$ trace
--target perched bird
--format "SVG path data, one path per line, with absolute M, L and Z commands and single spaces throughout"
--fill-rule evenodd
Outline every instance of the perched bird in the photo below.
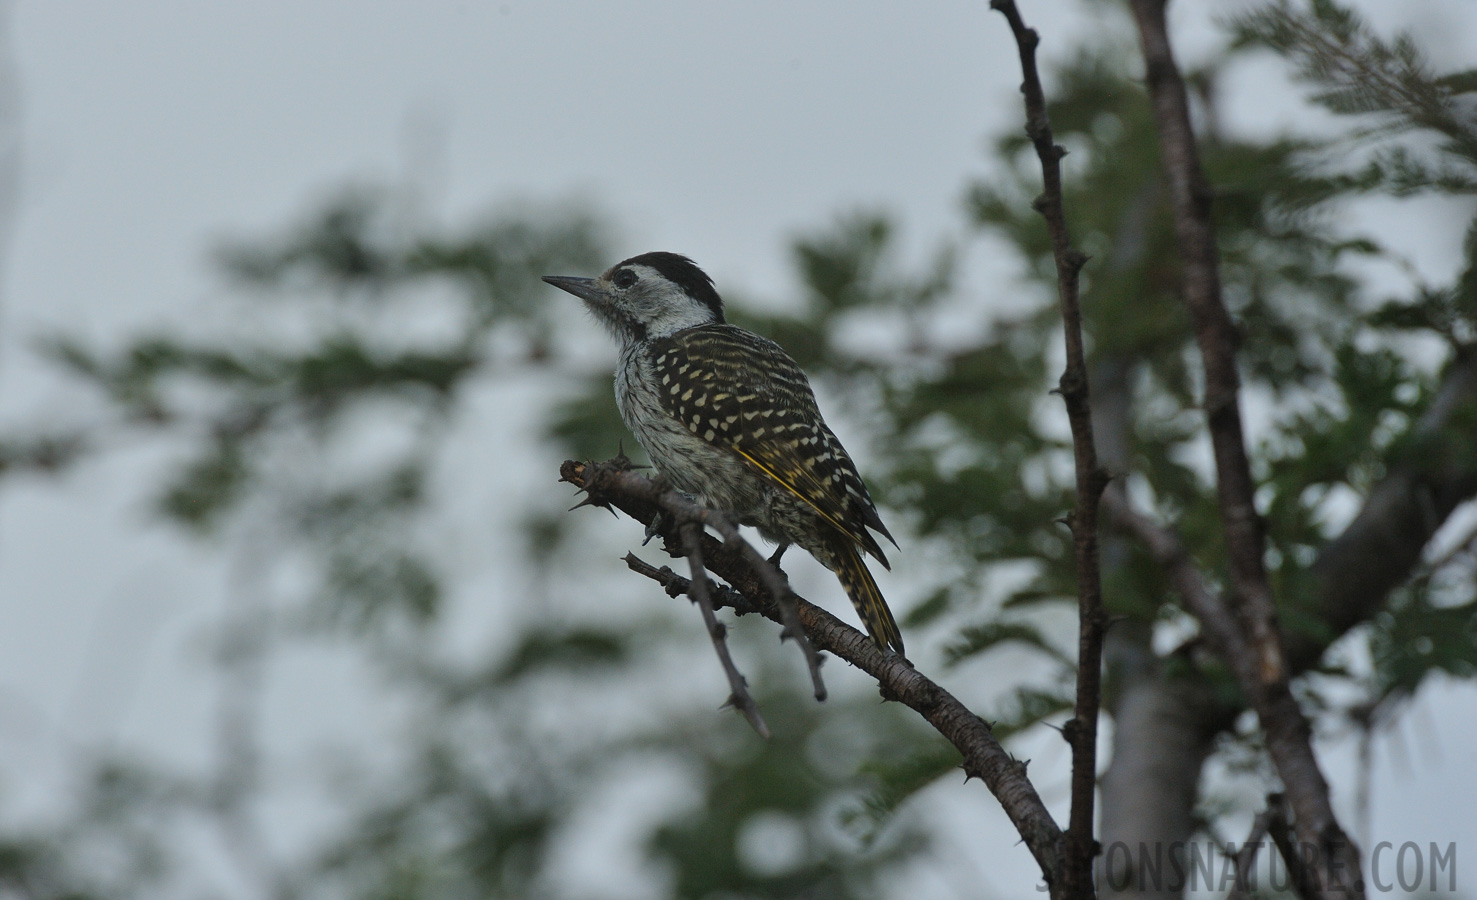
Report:
M 837 575 L 876 645 L 904 653 L 900 631 L 861 555 L 864 550 L 891 568 L 869 528 L 896 544 L 882 522 L 852 460 L 822 418 L 804 371 L 775 342 L 725 322 L 722 302 L 711 278 L 686 256 L 655 251 L 626 259 L 597 278 L 546 276 L 543 280 L 580 298 L 618 340 L 620 353 L 614 388 L 622 417 L 668 482 L 709 508 L 730 512 L 781 548 L 796 543 Z

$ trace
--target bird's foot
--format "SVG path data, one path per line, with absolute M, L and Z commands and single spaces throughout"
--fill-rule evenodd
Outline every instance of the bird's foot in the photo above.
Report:
M 768 559 L 769 564 L 777 569 L 781 559 L 791 544 L 787 543 L 780 543 L 772 555 Z
M 653 539 L 663 535 L 670 530 L 672 523 L 671 518 L 665 510 L 658 510 L 649 524 L 645 527 L 644 538 L 641 546 L 646 546 Z

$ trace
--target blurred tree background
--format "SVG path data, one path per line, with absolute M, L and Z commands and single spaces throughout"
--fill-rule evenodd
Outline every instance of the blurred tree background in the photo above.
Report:
M 60 432 L 11 434 L 0 447 L 0 471 L 58 470 L 145 440 L 167 448 L 156 491 L 158 518 L 231 560 L 230 611 L 210 643 L 220 691 L 215 762 L 200 772 L 105 753 L 93 761 L 69 816 L 12 824 L 0 841 L 0 897 L 219 896 L 413 898 L 596 896 L 606 877 L 614 894 L 683 897 L 883 897 L 921 882 L 975 897 L 981 874 L 937 810 L 939 795 L 992 809 L 983 788 L 960 785 L 955 752 L 906 710 L 880 703 L 864 677 L 829 669 L 833 699 L 811 703 L 798 665 L 765 622 L 736 622 L 734 645 L 776 738 L 761 743 L 737 717 L 713 710 L 726 693 L 696 615 L 619 565 L 641 529 L 588 510 L 566 514 L 571 492 L 555 483 L 560 459 L 612 457 L 625 436 L 610 391 L 613 350 L 572 301 L 538 282 L 540 274 L 593 274 L 617 260 L 617 224 L 568 207 L 495 209 L 476 227 L 428 226 L 409 217 L 395 187 L 348 189 L 279 233 L 231 243 L 217 259 L 230 298 L 229 328 L 197 323 L 104 346 L 55 335 L 43 350 L 102 397 L 96 418 Z M 1468 370 L 1477 323 L 1477 217 L 1466 234 L 1467 265 L 1457 281 L 1378 296 L 1365 287 L 1371 264 L 1401 262 L 1342 223 L 1341 210 L 1359 196 L 1458 197 L 1477 189 L 1477 75 L 1432 72 L 1410 40 L 1382 40 L 1337 5 L 1279 4 L 1227 24 L 1225 52 L 1194 75 L 1204 159 L 1214 187 L 1226 294 L 1244 334 L 1241 357 L 1272 570 L 1290 643 L 1300 649 L 1301 694 L 1321 733 L 1356 741 L 1395 718 L 1427 677 L 1477 673 L 1477 539 L 1455 535 L 1421 558 L 1419 549 L 1477 486 L 1477 389 Z M 1047 232 L 1030 205 L 1040 177 L 1025 137 L 1013 129 L 992 144 L 1001 177 L 966 185 L 961 235 L 917 271 L 900 263 L 896 223 L 883 213 L 851 212 L 793 242 L 800 303 L 745 302 L 739 285 L 721 285 L 737 322 L 779 340 L 808 371 L 904 546 L 891 592 L 917 663 L 999 723 L 996 734 L 1041 733 L 1071 706 L 1074 585 L 1069 534 L 1057 521 L 1070 504 L 1071 448 L 1054 385 L 1061 345 Z M 1101 454 L 1132 499 L 1181 531 L 1202 568 L 1215 575 L 1223 562 L 1193 352 L 1152 122 L 1127 30 L 1083 50 L 1047 83 L 1053 124 L 1068 156 L 1066 205 L 1078 244 L 1092 256 L 1083 285 Z M 1105 595 L 1113 617 L 1105 709 L 1119 725 L 1103 786 L 1103 839 L 1239 839 L 1271 781 L 1232 681 L 1202 654 L 1163 572 L 1130 539 L 1106 534 Z M 360 659 L 383 712 L 328 759 L 280 759 L 261 738 L 261 685 L 280 655 L 328 643 Z M 1327 552 L 1395 478 L 1424 517 L 1405 537 L 1417 553 L 1373 607 L 1329 614 Z M 1272 51 L 1337 122 L 1335 134 L 1255 140 L 1218 127 L 1216 81 L 1224 66 Z M 1016 284 L 963 284 L 958 259 L 973 245 L 1020 260 Z M 331 811 L 282 852 L 282 799 L 305 795 Z M 1066 754 L 1030 767 L 1049 802 L 1065 796 Z M 1173 753 L 1174 777 L 1151 782 L 1139 770 L 1154 752 Z M 840 610 L 840 596 L 820 579 L 808 595 Z M 488 608 L 493 587 L 517 598 Z M 1353 785 L 1334 787 L 1347 810 Z

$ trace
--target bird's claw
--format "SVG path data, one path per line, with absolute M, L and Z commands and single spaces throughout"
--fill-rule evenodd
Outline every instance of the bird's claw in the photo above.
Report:
M 653 539 L 663 535 L 669 528 L 668 516 L 665 512 L 659 510 L 648 525 L 645 526 L 644 539 L 641 546 L 646 546 Z

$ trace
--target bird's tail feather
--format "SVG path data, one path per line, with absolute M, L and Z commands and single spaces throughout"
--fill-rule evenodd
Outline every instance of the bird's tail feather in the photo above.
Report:
M 901 656 L 904 652 L 903 641 L 897 624 L 863 558 L 851 541 L 838 540 L 832 556 L 833 569 L 875 643 L 884 651 L 890 646 Z

